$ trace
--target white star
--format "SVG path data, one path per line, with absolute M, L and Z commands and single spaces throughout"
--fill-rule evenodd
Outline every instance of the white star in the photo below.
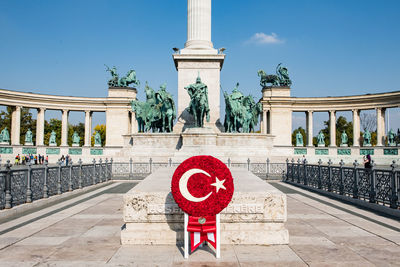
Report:
M 225 186 L 223 184 L 225 181 L 225 179 L 221 181 L 216 177 L 216 182 L 211 184 L 211 186 L 215 186 L 216 188 L 216 190 L 217 194 L 220 188 L 221 190 L 221 188 L 225 190 L 226 190 Z

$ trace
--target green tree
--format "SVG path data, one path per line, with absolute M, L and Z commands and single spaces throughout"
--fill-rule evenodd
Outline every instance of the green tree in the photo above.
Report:
M 343 131 L 345 131 L 348 137 L 348 145 L 351 146 L 353 145 L 353 123 L 351 122 L 347 122 L 346 118 L 340 115 L 336 121 L 336 145 L 339 146 L 341 142 L 341 135 Z M 324 121 L 325 128 L 321 130 L 324 135 L 324 140 L 326 145 L 330 145 L 330 121 L 328 121 L 330 120 Z M 313 139 L 313 145 L 317 147 L 317 139 L 315 136 Z
M 106 136 L 106 125 L 102 124 L 100 125 L 96 125 L 94 128 L 94 132 L 92 133 L 91 140 L 91 146 L 94 146 L 94 139 L 95 133 L 97 130 L 100 134 L 101 138 L 101 144 L 104 148 L 105 144 Z
M 46 121 L 48 120 L 45 121 L 44 134 L 44 143 L 45 145 L 49 145 L 49 139 L 52 131 L 54 130 L 56 134 L 56 142 L 59 147 L 61 143 L 61 134 L 62 124 L 61 120 L 55 119 L 50 119 L 50 122 Z
M 0 131 L 7 127 L 10 132 L 11 130 L 11 120 L 12 108 L 7 106 L 5 111 L 1 111 L 0 114 Z
M 303 144 L 305 145 L 307 140 L 306 139 L 306 131 L 301 127 L 300 127 L 296 129 L 292 132 L 292 145 L 295 146 L 296 144 L 296 136 L 297 132 L 300 132 L 302 134 L 303 138 Z

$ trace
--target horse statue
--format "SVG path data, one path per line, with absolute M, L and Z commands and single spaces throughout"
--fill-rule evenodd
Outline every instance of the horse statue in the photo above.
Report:
M 160 86 L 160 90 L 155 94 L 157 105 L 159 105 L 160 109 L 161 119 L 161 131 L 164 132 L 172 132 L 173 130 L 173 122 L 176 118 L 176 114 L 175 105 L 171 95 L 166 91 L 166 85 L 165 83 Z
M 269 86 L 266 84 L 271 83 L 272 85 L 273 86 L 279 86 L 279 79 L 278 75 L 267 75 L 264 70 L 259 70 L 257 73 L 260 78 L 260 86 L 263 87 L 263 88 Z
M 207 85 L 201 82 L 200 76 L 198 76 L 195 83 L 185 87 L 191 99 L 189 106 L 186 110 L 194 117 L 195 127 L 204 127 L 204 119 L 205 117 L 208 123 L 210 120 L 208 100 L 208 90 Z
M 135 84 L 133 85 L 138 86 L 140 85 L 140 81 L 136 79 L 136 74 L 135 70 L 132 70 L 132 69 L 128 71 L 127 75 L 121 78 L 118 83 L 119 87 L 127 87 L 131 84 Z

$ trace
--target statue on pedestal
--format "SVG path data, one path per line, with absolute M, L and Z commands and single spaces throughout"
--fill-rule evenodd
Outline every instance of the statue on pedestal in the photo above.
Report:
M 390 130 L 388 133 L 388 146 L 396 146 L 395 137 L 396 136 L 395 132 L 391 129 Z
M 106 71 L 109 71 L 112 77 L 108 82 L 108 86 L 111 87 L 127 87 L 131 84 L 133 84 L 136 86 L 140 85 L 139 79 L 138 81 L 137 79 L 135 70 L 132 69 L 128 71 L 127 75 L 120 78 L 118 74 L 117 75 L 117 70 L 115 66 L 111 69 L 106 65 Z
M 194 117 L 195 127 L 204 127 L 204 118 L 205 116 L 208 123 L 210 120 L 208 97 L 208 86 L 201 82 L 200 76 L 198 76 L 195 84 L 192 84 L 183 88 L 187 90 L 187 91 L 191 99 L 187 111 Z
M 75 131 L 72 136 L 72 146 L 79 146 L 80 138 L 77 132 Z
M 340 146 L 343 147 L 347 147 L 348 145 L 348 137 L 345 131 L 343 129 L 343 131 L 341 135 L 341 141 Z
M 303 137 L 303 135 L 299 132 L 301 131 L 297 131 L 296 136 L 296 146 L 304 146 Z
M 363 134 L 363 146 L 371 146 L 371 135 L 369 131 L 368 130 L 364 130 L 366 131 Z
M 33 140 L 32 142 L 33 136 L 32 132 L 29 128 L 25 135 L 25 145 L 33 145 Z
M 279 87 L 277 86 L 286 87 L 291 86 L 292 82 L 289 77 L 288 73 L 288 69 L 285 67 L 281 67 L 282 63 L 279 63 L 276 69 L 276 75 L 267 75 L 265 71 L 260 69 L 257 73 L 260 78 L 260 84 L 262 88 L 269 86 L 266 84 L 271 83 L 272 88 L 273 87 Z
M 49 146 L 54 146 L 58 145 L 56 143 L 56 134 L 54 130 L 51 132 L 51 134 L 49 140 Z
M 162 125 L 162 132 L 172 132 L 173 130 L 173 121 L 175 120 L 176 116 L 176 111 L 174 101 L 171 94 L 166 91 L 166 83 L 165 83 L 160 86 L 160 90 L 155 94 L 156 99 L 156 103 L 160 108 L 161 117 Z
M 95 132 L 94 141 L 94 146 L 101 146 L 101 137 L 99 132 L 97 131 Z
M 7 127 L 6 127 L 1 131 L 0 136 L 1 134 L 1 138 L 0 142 L 4 144 L 9 144 L 10 140 L 10 137 Z
M 322 131 L 320 131 L 317 137 L 317 143 L 318 147 L 322 146 L 325 147 L 325 139 L 324 135 Z
M 248 133 L 255 130 L 254 129 L 258 122 L 258 117 L 262 110 L 262 103 L 256 103 L 251 95 L 244 97 L 242 93 L 238 90 L 239 84 L 238 82 L 233 90 L 231 95 L 224 91 L 225 105 L 226 103 L 225 112 L 225 119 L 224 126 L 226 132 L 239 132 Z

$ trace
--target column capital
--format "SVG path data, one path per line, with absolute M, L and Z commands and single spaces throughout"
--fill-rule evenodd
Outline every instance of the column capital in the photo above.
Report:
M 330 113 L 336 113 L 336 110 L 329 110 Z
M 42 111 L 41 112 L 48 110 L 44 107 L 40 107 L 35 109 L 38 111 Z
M 65 112 L 69 112 L 71 110 L 67 109 L 62 109 L 63 114 Z
M 306 111 L 307 113 L 312 114 L 313 114 L 314 110 L 310 110 Z

